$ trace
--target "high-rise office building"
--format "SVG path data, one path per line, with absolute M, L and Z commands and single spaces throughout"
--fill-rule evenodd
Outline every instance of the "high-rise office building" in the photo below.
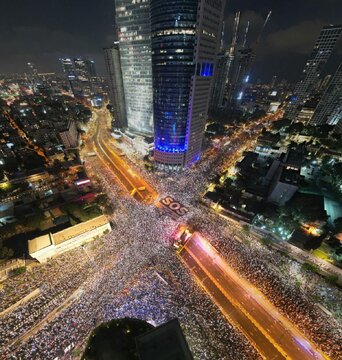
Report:
M 97 74 L 95 65 L 95 61 L 91 59 L 87 59 L 86 64 L 86 65 L 88 69 L 88 73 L 91 79 L 97 79 Z
M 152 134 L 153 129 L 152 90 L 151 40 L 150 19 L 150 0 L 144 0 L 134 1 L 130 0 L 116 0 L 116 26 L 118 30 L 122 74 L 125 97 L 127 120 L 129 129 L 139 133 Z
M 341 123 L 342 117 L 342 99 L 340 96 L 340 100 L 338 104 L 335 108 L 334 110 L 328 118 L 327 124 L 336 126 L 337 124 Z
M 225 89 L 226 85 L 229 57 L 225 51 L 221 51 L 223 52 L 218 53 L 216 63 L 214 80 L 213 81 L 211 96 L 210 101 L 209 108 L 214 111 L 218 109 L 222 108 L 223 104 Z
M 82 97 L 91 97 L 95 92 L 95 84 L 96 74 L 95 65 L 94 61 L 83 57 L 73 59 L 76 75 L 79 83 L 82 90 Z
M 296 119 L 301 107 L 310 96 L 313 89 L 316 85 L 322 70 L 322 69 L 330 57 L 342 30 L 342 26 L 335 26 L 331 25 L 329 26 L 324 26 L 317 40 L 313 50 L 303 69 L 303 79 L 296 85 L 292 99 L 289 104 L 285 113 L 285 117 L 293 121 Z
M 152 52 L 154 121 L 155 141 L 154 158 L 157 165 L 162 168 L 179 170 L 190 165 L 200 158 L 202 141 L 207 114 L 209 98 L 216 59 L 220 41 L 220 33 L 224 6 L 224 2 L 220 0 L 151 0 L 151 34 Z
M 94 94 L 97 94 L 102 91 L 100 90 L 98 78 L 96 70 L 95 61 L 91 59 L 83 59 L 85 63 L 85 66 L 87 71 L 88 81 L 90 82 L 90 86 L 92 91 Z
M 67 78 L 71 91 L 76 98 L 80 98 L 82 99 L 86 98 L 90 100 L 96 92 L 96 76 L 95 65 L 94 61 L 86 58 L 79 57 L 74 59 L 69 58 L 65 58 L 59 59 L 62 65 L 63 71 Z
M 277 81 L 278 80 L 276 75 L 275 74 L 272 78 L 271 82 L 270 83 L 270 89 L 274 89 L 275 85 L 276 85 Z
M 331 80 L 332 76 L 333 75 L 329 74 L 324 77 L 324 78 L 319 81 L 318 86 L 318 91 L 320 92 L 324 92 L 326 89 Z
M 113 123 L 113 127 L 120 128 L 126 127 L 127 123 L 125 101 L 122 76 L 120 54 L 119 45 L 117 41 L 110 47 L 104 49 L 104 55 L 108 81 L 110 102 L 113 107 L 113 115 L 114 119 Z
M 341 116 L 339 122 L 335 125 L 334 129 L 334 132 L 338 134 L 342 134 L 342 108 L 341 111 Z
M 34 91 L 37 89 L 37 85 L 38 85 L 40 81 L 39 80 L 39 76 L 38 72 L 33 63 L 28 62 L 27 64 L 28 68 L 28 77 Z
M 327 123 L 331 125 L 335 125 L 339 122 L 341 114 L 342 106 L 342 63 L 341 63 L 326 89 L 320 101 L 310 122 L 311 125 L 321 125 Z
M 238 107 L 243 99 L 244 94 L 250 78 L 250 72 L 252 64 L 255 58 L 255 54 L 252 48 L 242 48 L 238 50 L 235 59 L 234 64 L 234 68 L 232 76 L 232 83 L 229 100 L 231 104 L 234 104 L 234 106 Z
M 236 55 L 237 35 L 240 18 L 240 11 L 235 14 L 234 26 L 233 29 L 232 41 L 229 47 L 225 52 L 223 49 L 223 30 L 221 37 L 221 49 L 217 56 L 215 71 L 209 108 L 212 110 L 216 110 L 223 106 L 224 99 L 226 91 L 226 87 L 229 86 L 229 80 L 232 73 L 232 66 Z
M 255 60 L 259 44 L 262 38 L 265 28 L 270 20 L 272 11 L 269 11 L 256 41 L 252 48 L 248 43 L 248 37 L 250 26 L 250 22 L 248 21 L 244 30 L 245 31 L 239 42 L 237 38 L 237 33 L 239 25 L 240 12 L 236 13 L 234 31 L 236 33 L 233 38 L 231 49 L 234 50 L 230 52 L 231 56 L 231 67 L 228 85 L 227 99 L 230 107 L 239 109 L 244 98 L 250 79 L 252 67 Z
M 247 40 L 250 24 L 248 20 L 242 39 L 238 45 L 238 35 L 237 37 L 240 16 L 240 12 L 237 12 L 235 18 L 234 32 L 232 44 L 229 52 L 230 54 L 230 71 L 228 83 L 228 90 L 227 97 L 229 106 L 238 108 L 243 98 L 250 76 L 250 72 L 255 55 L 255 53 L 253 49 L 247 46 Z
M 71 93 L 76 97 L 80 97 L 81 95 L 81 89 L 79 85 L 73 60 L 70 58 L 61 58 L 60 60 L 62 67 L 64 73 L 66 77 L 67 78 Z
M 81 58 L 77 58 L 73 59 L 76 75 L 79 81 L 85 82 L 90 80 L 90 75 L 89 71 L 90 69 L 88 65 L 88 59 Z

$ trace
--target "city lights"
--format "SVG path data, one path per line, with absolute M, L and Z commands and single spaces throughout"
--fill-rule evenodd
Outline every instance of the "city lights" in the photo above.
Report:
M 15 5 L 5 1 L 0 16 L 2 26 L 0 72 L 0 360 L 130 359 L 243 360 L 269 359 L 316 360 L 341 359 L 342 350 L 341 294 L 342 278 L 342 65 L 338 50 L 342 34 L 342 1 L 297 2 L 294 7 L 279 1 L 163 0 L 68 1 L 34 1 Z

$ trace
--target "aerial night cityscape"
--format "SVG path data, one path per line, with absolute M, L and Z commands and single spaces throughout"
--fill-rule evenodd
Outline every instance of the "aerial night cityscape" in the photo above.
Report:
M 342 0 L 257 0 L 53 0 L 14 0 L 4 3 L 0 18 L 0 333 L 0 360 L 293 360 L 342 360 Z

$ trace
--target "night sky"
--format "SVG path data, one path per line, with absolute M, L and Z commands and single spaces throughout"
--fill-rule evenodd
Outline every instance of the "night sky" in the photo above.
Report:
M 104 66 L 102 54 L 102 47 L 112 44 L 113 38 L 114 8 L 114 0 L 11 0 L 2 5 L 2 10 L 0 14 L 0 73 L 24 72 L 28 61 L 35 63 L 39 72 L 61 71 L 58 61 L 58 57 L 83 55 L 91 57 L 96 61 L 99 74 L 104 74 Z M 249 18 L 251 22 L 250 43 L 254 44 L 269 9 L 273 11 L 271 20 L 258 47 L 257 59 L 252 77 L 268 81 L 273 75 L 290 80 L 297 79 L 322 25 L 342 23 L 342 0 L 230 0 L 227 5 L 225 14 L 226 24 L 225 38 L 227 44 L 230 40 L 234 12 L 238 10 L 242 12 L 241 24 L 245 24 Z M 331 72 L 342 58 L 342 41 L 340 41 L 334 58 L 330 63 L 327 70 Z

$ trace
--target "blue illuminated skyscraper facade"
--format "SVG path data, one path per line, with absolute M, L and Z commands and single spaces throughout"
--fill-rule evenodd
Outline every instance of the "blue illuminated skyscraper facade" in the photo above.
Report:
M 198 0 L 192 0 L 187 1 L 181 0 L 151 0 L 151 29 L 154 105 L 155 151 L 158 155 L 159 151 L 162 157 L 172 157 L 182 165 L 183 155 L 186 150 L 186 138 L 189 102 L 191 87 L 191 79 L 195 72 L 194 54 Z
M 154 157 L 158 166 L 162 168 L 179 170 L 199 159 L 207 112 L 211 85 L 215 66 L 215 59 L 219 45 L 223 8 L 223 3 L 219 0 L 150 0 L 153 88 L 153 97 L 155 144 Z

